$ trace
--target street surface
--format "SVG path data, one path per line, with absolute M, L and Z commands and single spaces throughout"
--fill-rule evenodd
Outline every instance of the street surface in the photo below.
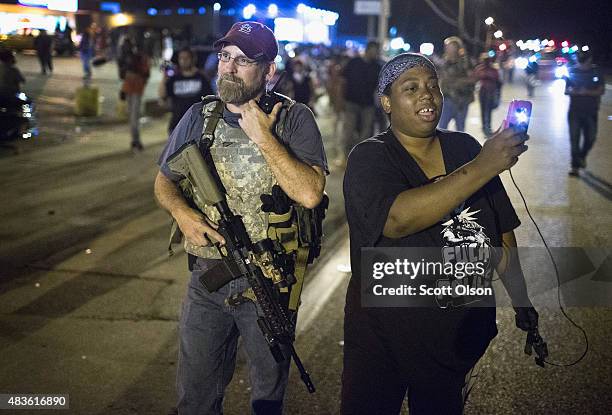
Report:
M 0 393 L 70 394 L 70 414 L 165 414 L 174 406 L 178 316 L 188 277 L 185 255 L 181 252 L 169 258 L 166 251 L 170 221 L 168 215 L 156 206 L 152 191 L 157 159 L 166 138 L 167 118 L 143 118 L 142 134 L 145 151 L 134 156 L 129 150 L 129 127 L 115 117 L 119 84 L 114 62 L 94 70 L 93 84 L 100 88 L 103 116 L 93 120 L 72 116 L 74 91 L 82 81 L 79 61 L 73 58 L 55 59 L 56 71 L 50 78 L 39 75 L 35 57 L 18 55 L 18 64 L 28 80 L 25 89 L 35 100 L 39 114 L 41 136 L 0 150 L 2 241 L 0 248 Z M 528 151 L 512 171 L 533 215 L 550 247 L 576 247 L 589 272 L 582 275 L 600 307 L 567 307 L 568 314 L 589 333 L 589 353 L 577 366 L 540 368 L 523 353 L 524 334 L 514 327 L 514 312 L 508 308 L 498 308 L 499 333 L 478 365 L 476 381 L 465 414 L 605 414 L 612 406 L 611 300 L 612 202 L 612 93 L 608 88 L 600 110 L 598 138 L 581 178 L 568 178 L 569 146 L 566 117 L 567 101 L 560 82 L 542 84 L 536 91 Z M 342 270 L 348 262 L 348 241 L 342 201 L 342 170 L 333 168 L 326 188 L 331 200 L 323 255 L 309 274 L 299 318 L 296 348 L 318 391 L 309 396 L 293 366 L 286 401 L 286 414 L 338 414 L 343 341 L 342 326 L 344 298 L 349 275 Z M 546 293 L 532 299 L 540 314 L 540 330 L 548 344 L 551 362 L 569 363 L 580 356 L 585 346 L 581 332 L 567 322 L 554 302 L 544 300 Z M 225 414 L 236 415 L 249 413 L 249 383 L 245 360 L 242 355 L 226 396 Z M 521 247 L 543 247 L 542 242 L 506 172 L 502 178 L 523 225 L 516 232 Z M 504 87 L 502 103 L 494 115 L 494 125 L 500 125 L 510 99 L 527 97 L 520 79 Z M 329 156 L 334 150 L 333 122 L 325 105 L 321 105 L 318 118 Z M 543 275 L 551 275 L 552 264 L 546 261 L 523 263 L 530 287 Z M 479 108 L 474 102 L 468 114 L 467 131 L 481 140 Z M 145 99 L 155 98 L 159 72 L 153 69 Z M 562 277 L 574 258 L 559 258 Z M 14 412 L 40 414 L 56 412 L 41 410 Z

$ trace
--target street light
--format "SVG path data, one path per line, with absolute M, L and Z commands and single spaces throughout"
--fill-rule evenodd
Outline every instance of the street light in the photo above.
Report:
M 491 41 L 491 32 L 492 28 L 491 26 L 494 22 L 494 18 L 490 16 L 489 16 L 484 21 L 487 26 L 485 44 L 485 50 L 489 50 L 490 49 Z
M 390 40 L 390 48 L 395 50 L 402 49 L 403 49 L 405 43 L 402 37 L 397 37 Z
M 269 17 L 273 18 L 277 17 L 278 13 L 278 6 L 275 4 L 270 4 L 267 11 Z
M 434 45 L 431 43 L 422 43 L 420 46 L 419 50 L 421 54 L 428 56 L 430 56 L 433 54 L 434 50 Z
M 503 32 L 500 30 L 496 30 L 498 31 L 494 32 L 494 37 L 497 39 L 501 39 L 499 38 L 503 37 Z
M 251 4 L 249 4 L 243 8 L 243 17 L 248 20 L 252 18 L 252 16 L 256 14 L 257 10 L 255 5 Z
M 218 34 L 219 30 L 219 12 L 221 9 L 221 4 L 217 2 L 213 5 L 213 34 L 215 36 Z

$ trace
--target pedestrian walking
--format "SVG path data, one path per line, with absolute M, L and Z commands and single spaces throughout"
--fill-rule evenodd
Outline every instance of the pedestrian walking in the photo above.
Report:
M 344 65 L 346 62 L 345 57 L 341 55 L 342 56 L 335 56 L 330 59 L 327 77 L 325 85 L 327 94 L 329 99 L 329 103 L 333 118 L 333 135 L 335 142 L 336 152 L 342 152 L 344 156 L 344 149 L 337 148 L 340 141 L 338 138 L 338 131 L 342 131 L 343 117 L 345 102 L 344 95 L 345 79 L 342 75 Z
M 143 151 L 143 145 L 140 136 L 140 119 L 142 98 L 146 84 L 150 74 L 150 67 L 149 58 L 135 45 L 131 51 L 126 51 L 125 62 L 125 75 L 121 91 L 125 94 L 131 134 L 131 147 L 133 151 Z
M 91 24 L 93 25 L 88 26 L 82 34 L 81 39 L 79 46 L 79 52 L 84 74 L 83 79 L 87 80 L 91 79 L 92 75 L 91 66 L 91 62 L 94 56 L 95 44 L 95 32 L 96 28 L 95 24 Z
M 299 59 L 293 59 L 291 67 L 291 73 L 288 81 L 290 93 L 289 94 L 293 99 L 306 105 L 316 114 L 314 110 L 315 98 L 315 89 L 312 77 L 308 67 Z
M 569 172 L 570 176 L 578 176 L 579 169 L 587 167 L 586 159 L 596 140 L 598 125 L 598 115 L 601 97 L 605 92 L 605 81 L 602 71 L 593 64 L 593 59 L 590 51 L 581 51 L 578 55 L 578 62 L 576 66 L 570 68 L 566 80 L 566 86 L 565 93 L 571 98 L 568 113 L 568 118 L 571 148 L 571 168 Z
M 380 48 L 378 42 L 372 41 L 367 44 L 363 56 L 357 56 L 348 61 L 342 72 L 345 81 L 344 96 L 345 100 L 343 134 L 343 153 L 335 163 L 341 166 L 345 164 L 346 157 L 354 145 L 373 134 L 374 124 L 376 115 L 375 94 L 378 74 L 382 65 L 379 60 Z
M 458 286 L 491 287 L 494 269 L 498 272 L 515 308 L 517 327 L 525 331 L 537 328 L 538 314 L 530 303 L 516 248 L 514 230 L 520 223 L 498 174 L 514 165 L 526 148 L 523 144 L 527 138 L 511 128 L 496 133 L 482 146 L 470 135 L 435 128 L 444 109 L 435 66 L 421 54 L 405 53 L 396 56 L 382 68 L 377 89 L 383 109 L 390 117 L 391 127 L 383 133 L 359 143 L 350 154 L 344 179 L 344 197 L 349 228 L 352 273 L 346 297 L 344 328 L 344 364 L 342 378 L 341 415 L 399 414 L 407 393 L 411 415 L 459 415 L 463 413 L 466 379 L 497 333 L 494 295 L 474 296 L 459 293 Z M 390 271 L 392 282 L 373 278 L 365 248 L 378 248 L 371 255 L 384 261 L 386 255 L 395 255 L 384 247 L 391 247 L 402 256 L 396 262 L 423 262 L 424 252 L 435 252 L 434 257 L 426 256 L 427 263 L 453 269 L 448 272 L 419 272 L 401 280 L 401 271 Z M 381 284 L 395 291 L 387 296 L 379 289 L 379 307 L 362 304 L 370 288 Z M 421 285 L 413 296 L 407 295 L 401 308 L 396 302 L 398 290 L 414 278 Z M 460 259 L 454 254 L 470 250 L 461 260 L 483 271 L 467 276 L 451 265 Z M 444 296 L 422 293 L 422 288 L 455 287 L 455 294 Z M 431 251 L 417 247 L 438 247 Z M 395 263 L 390 258 L 384 268 Z
M 525 74 L 525 83 L 527 90 L 527 94 L 531 99 L 534 95 L 535 89 L 539 83 L 538 77 L 539 69 L 539 65 L 536 60 L 534 55 L 529 60 L 524 70 Z
M 53 72 L 52 56 L 53 46 L 53 38 L 49 35 L 45 29 L 41 29 L 38 36 L 34 39 L 34 44 L 40 64 L 41 68 L 41 72 L 44 76 L 49 70 L 49 74 Z
M 444 42 L 444 51 L 443 62 L 439 68 L 440 84 L 442 92 L 444 96 L 444 107 L 440 119 L 439 127 L 445 129 L 447 128 L 451 120 L 455 119 L 455 129 L 458 131 L 464 131 L 469 104 L 474 100 L 475 81 L 472 75 L 472 66 L 468 56 L 465 51 L 463 41 L 457 36 L 448 37 Z
M 180 120 L 193 104 L 201 101 L 202 97 L 213 94 L 209 79 L 204 74 L 196 65 L 194 52 L 189 48 L 184 48 L 178 52 L 178 67 L 174 70 L 165 71 L 162 83 L 160 83 L 159 96 L 167 105 L 171 109 L 172 115 L 168 127 L 169 134 L 172 132 Z
M 498 70 L 492 66 L 492 59 L 487 53 L 483 53 L 480 58 L 481 62 L 474 70 L 474 77 L 479 83 L 479 99 L 483 132 L 487 138 L 492 135 L 491 124 L 491 118 L 492 112 L 499 104 L 502 86 Z
M 196 210 L 189 205 L 178 185 L 184 178 L 168 169 L 168 159 L 187 142 L 201 143 L 203 131 L 215 137 L 207 154 L 211 157 L 224 188 L 228 204 L 235 213 L 242 216 L 248 234 L 254 242 L 267 237 L 270 214 L 262 210 L 262 195 L 280 192 L 306 208 L 314 208 L 322 200 L 327 168 L 321 136 L 312 113 L 305 105 L 287 99 L 277 103 L 270 114 L 264 113 L 255 102 L 265 93 L 266 84 L 275 75 L 278 46 L 273 31 L 259 22 L 238 22 L 214 45 L 219 50 L 218 79 L 218 97 L 209 101 L 194 104 L 173 131 L 159 160 L 160 169 L 155 182 L 155 194 L 161 206 L 171 213 L 185 238 L 185 246 L 190 255 L 191 278 L 183 305 L 179 326 L 180 340 L 177 379 L 179 413 L 185 415 L 208 414 L 222 414 L 224 391 L 232 377 L 236 360 L 236 350 L 239 336 L 248 357 L 252 415 L 280 415 L 283 411 L 283 401 L 288 379 L 289 360 L 276 361 L 258 324 L 260 316 L 256 303 L 247 299 L 248 283 L 245 277 L 221 271 L 220 251 L 210 243 L 225 243 L 214 222 L 220 217 L 213 207 L 203 204 L 199 198 L 194 198 Z M 216 270 L 217 278 L 224 280 L 213 289 L 210 284 Z

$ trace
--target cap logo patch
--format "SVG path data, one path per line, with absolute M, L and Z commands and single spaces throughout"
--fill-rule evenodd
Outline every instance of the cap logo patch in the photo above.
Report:
M 246 34 L 250 34 L 250 33 L 252 30 L 252 26 L 249 24 L 244 24 L 240 26 L 239 31 Z

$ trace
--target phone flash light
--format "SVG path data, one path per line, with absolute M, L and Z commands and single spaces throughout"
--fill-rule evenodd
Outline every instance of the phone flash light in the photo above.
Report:
M 516 118 L 519 123 L 526 123 L 528 120 L 528 115 L 524 109 L 522 109 L 516 112 Z

